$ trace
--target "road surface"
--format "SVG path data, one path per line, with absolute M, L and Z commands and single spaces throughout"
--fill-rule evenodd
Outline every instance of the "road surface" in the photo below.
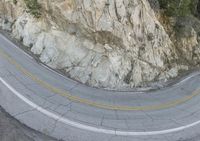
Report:
M 147 141 L 172 141 L 192 139 L 198 139 L 200 132 L 200 74 L 197 72 L 189 75 L 178 83 L 168 88 L 159 90 L 152 92 L 122 92 L 110 91 L 88 87 L 67 78 L 53 71 L 47 67 L 35 61 L 32 57 L 28 55 L 3 36 L 0 33 L 0 105 L 12 116 L 24 124 L 31 128 L 50 136 L 60 139 L 72 141 Z

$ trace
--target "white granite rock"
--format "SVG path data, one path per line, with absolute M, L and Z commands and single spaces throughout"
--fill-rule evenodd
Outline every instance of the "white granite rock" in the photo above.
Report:
M 54 68 L 63 69 L 73 78 L 93 86 L 118 89 L 126 87 L 131 87 L 144 86 L 149 82 L 160 80 L 166 80 L 172 77 L 176 77 L 180 68 L 178 62 L 173 61 L 178 57 L 174 46 L 169 37 L 155 15 L 147 0 L 61 0 L 63 1 L 53 0 L 49 4 L 47 0 L 38 0 L 42 7 L 42 18 L 36 19 L 25 11 L 21 11 L 21 9 L 25 9 L 23 1 L 19 1 L 17 5 L 13 6 L 16 10 L 20 9 L 17 15 L 12 17 L 16 20 L 13 26 L 13 35 L 18 38 L 23 40 L 24 44 L 31 47 L 31 51 L 35 54 L 40 55 L 40 60 L 45 63 Z M 174 66 L 172 68 L 168 66 Z

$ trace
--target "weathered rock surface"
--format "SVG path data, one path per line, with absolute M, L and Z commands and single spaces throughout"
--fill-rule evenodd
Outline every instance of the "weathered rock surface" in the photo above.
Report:
M 11 31 L 15 37 L 22 41 L 25 45 L 29 47 L 33 53 L 39 55 L 41 61 L 54 68 L 60 69 L 64 69 L 70 77 L 92 86 L 118 89 L 145 86 L 150 82 L 159 81 L 165 81 L 178 75 L 180 70 L 187 70 L 190 64 L 184 62 L 179 52 L 183 53 L 187 60 L 192 61 L 194 59 L 199 60 L 199 51 L 196 31 L 191 26 L 191 37 L 181 38 L 177 45 L 169 36 L 155 14 L 148 1 L 146 0 L 68 0 L 37 0 L 41 6 L 41 18 L 35 18 L 31 14 L 27 13 L 26 6 L 23 0 L 17 0 L 16 4 L 8 0 L 0 0 L 0 25 L 3 29 Z M 196 55 L 194 58 L 194 46 Z

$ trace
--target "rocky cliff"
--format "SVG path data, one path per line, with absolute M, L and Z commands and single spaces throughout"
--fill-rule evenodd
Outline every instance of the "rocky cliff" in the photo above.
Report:
M 151 82 L 160 81 L 165 81 L 175 77 L 181 72 L 192 68 L 198 66 L 200 59 L 200 50 L 198 34 L 198 25 L 200 25 L 198 19 L 192 16 L 188 16 L 193 20 L 187 20 L 166 15 L 161 8 L 157 8 L 154 3 L 160 3 L 156 0 L 66 0 L 0 0 L 0 27 L 11 32 L 13 36 L 23 42 L 35 55 L 39 56 L 40 60 L 53 68 L 65 70 L 66 74 L 70 77 L 88 85 L 92 86 L 116 89 L 146 86 Z M 177 31 L 173 30 L 176 24 Z

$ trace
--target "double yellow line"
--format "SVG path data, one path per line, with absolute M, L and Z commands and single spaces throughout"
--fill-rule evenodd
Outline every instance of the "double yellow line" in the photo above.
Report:
M 1 48 L 0 50 L 0 55 L 5 59 L 10 62 L 10 64 L 14 65 L 15 67 L 25 75 L 32 79 L 35 82 L 41 86 L 56 94 L 60 95 L 65 97 L 71 101 L 83 104 L 88 105 L 99 108 L 110 110 L 130 111 L 144 111 L 155 110 L 159 110 L 173 107 L 184 103 L 190 100 L 194 97 L 200 94 L 200 89 L 199 89 L 195 91 L 190 95 L 177 100 L 167 102 L 162 104 L 146 106 L 131 106 L 113 105 L 100 103 L 96 102 L 86 99 L 71 95 L 69 92 L 59 89 L 40 79 L 35 75 L 31 73 L 23 67 L 16 62 L 13 58 L 4 51 Z

